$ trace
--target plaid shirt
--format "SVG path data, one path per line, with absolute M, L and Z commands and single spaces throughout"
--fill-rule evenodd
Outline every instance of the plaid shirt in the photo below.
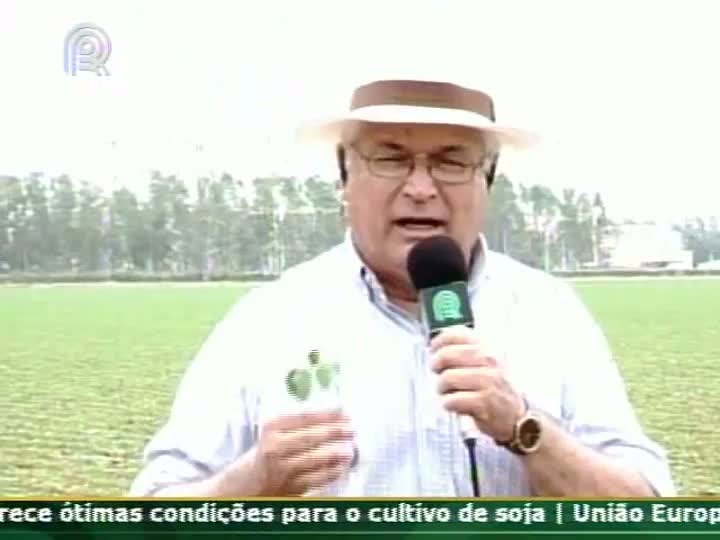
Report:
M 306 362 L 308 352 L 313 349 L 340 365 L 339 402 L 352 420 L 359 459 L 348 476 L 325 490 L 324 495 L 353 496 L 472 496 L 467 451 L 462 442 L 457 417 L 441 408 L 435 377 L 430 368 L 426 337 L 418 321 L 388 302 L 373 273 L 362 264 L 349 235 L 343 244 L 288 271 L 277 281 L 251 290 L 238 302 L 207 339 L 182 380 L 169 419 L 149 443 L 144 453 L 144 467 L 131 487 L 131 495 L 151 495 L 165 486 L 203 479 L 223 469 L 254 445 L 264 418 L 299 409 L 284 389 L 287 371 Z M 664 450 L 642 433 L 604 335 L 568 284 L 488 249 L 481 236 L 481 249 L 472 269 L 468 288 L 476 326 L 485 353 L 498 359 L 512 384 L 526 395 L 531 404 L 553 418 L 582 443 L 640 472 L 661 496 L 672 496 L 675 492 Z M 521 458 L 500 447 L 485 436 L 476 444 L 482 496 L 531 496 L 528 478 Z M 312 398 L 307 406 L 323 406 Z

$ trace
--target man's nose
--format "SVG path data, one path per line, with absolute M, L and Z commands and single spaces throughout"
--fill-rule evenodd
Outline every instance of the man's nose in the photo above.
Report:
M 423 158 L 416 158 L 414 166 L 410 174 L 405 181 L 403 189 L 403 193 L 407 196 L 420 201 L 434 198 L 438 193 L 436 183 L 429 173 L 427 161 Z

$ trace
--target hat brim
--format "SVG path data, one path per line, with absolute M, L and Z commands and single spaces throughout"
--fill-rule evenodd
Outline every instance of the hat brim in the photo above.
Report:
M 539 135 L 532 131 L 498 124 L 479 114 L 463 110 L 442 108 L 399 105 L 381 105 L 357 109 L 344 115 L 330 117 L 309 122 L 299 127 L 297 131 L 298 140 L 302 142 L 311 142 L 335 144 L 341 142 L 348 129 L 359 123 L 385 123 L 455 125 L 475 129 L 492 138 L 498 147 L 507 147 L 519 150 L 530 148 L 540 141 Z

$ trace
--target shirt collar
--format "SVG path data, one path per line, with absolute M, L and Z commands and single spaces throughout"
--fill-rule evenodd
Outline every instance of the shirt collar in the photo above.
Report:
M 353 239 L 352 232 L 349 228 L 345 235 L 344 243 L 350 256 L 351 268 L 355 276 L 357 284 L 363 289 L 371 301 L 387 302 L 387 297 L 376 275 L 363 261 Z M 481 283 L 489 278 L 487 270 L 488 248 L 485 236 L 480 234 L 472 257 L 468 283 L 468 291 L 471 297 L 474 295 Z

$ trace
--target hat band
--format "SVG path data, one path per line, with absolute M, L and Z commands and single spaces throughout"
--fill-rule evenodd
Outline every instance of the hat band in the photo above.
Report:
M 453 109 L 479 114 L 491 120 L 494 119 L 492 100 L 488 95 L 480 91 L 467 89 L 453 84 L 422 81 L 379 81 L 360 87 L 354 92 L 350 107 L 351 111 L 356 109 L 375 106 L 391 105 L 418 107 Z

